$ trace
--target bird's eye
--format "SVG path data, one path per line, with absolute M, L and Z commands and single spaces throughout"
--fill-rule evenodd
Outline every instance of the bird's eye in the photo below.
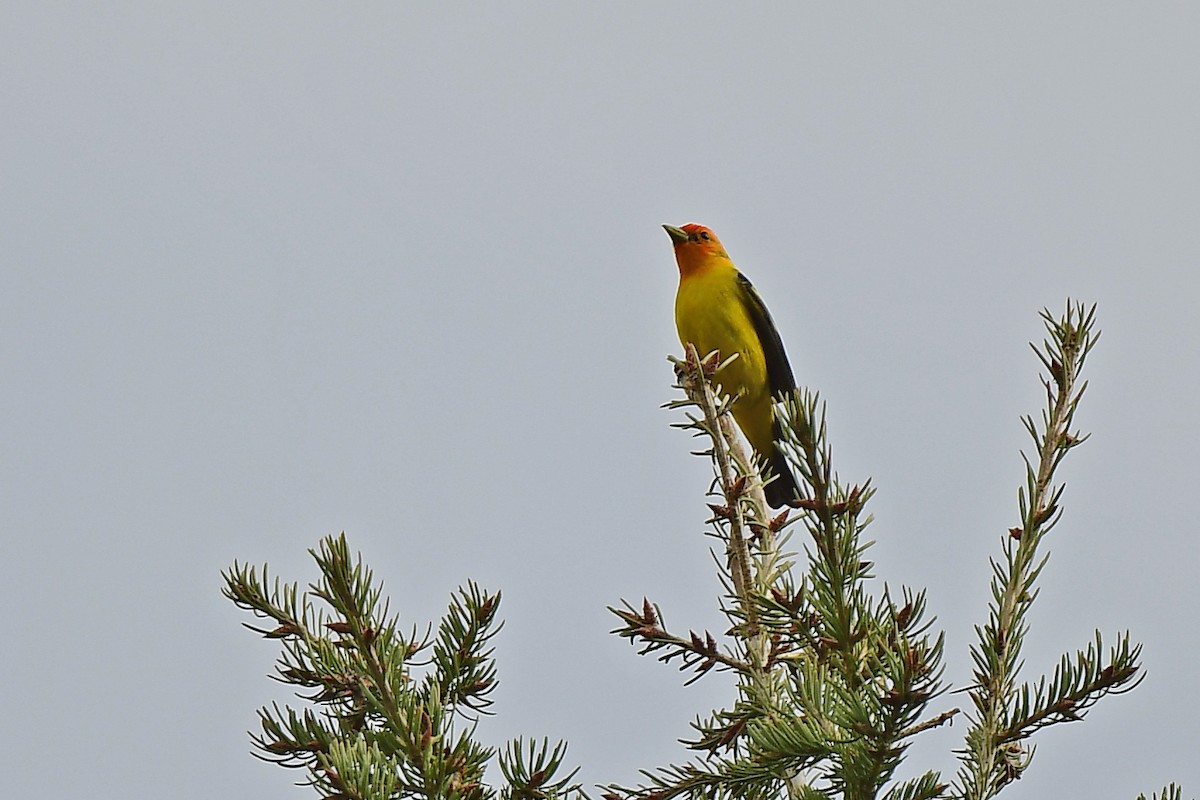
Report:
M 701 232 L 700 235 L 704 240 L 709 240 L 710 238 L 709 233 L 707 232 Z

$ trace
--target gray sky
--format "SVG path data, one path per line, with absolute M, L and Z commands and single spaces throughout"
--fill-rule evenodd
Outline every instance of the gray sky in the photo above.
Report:
M 1100 341 L 1079 423 L 1095 437 L 1066 463 L 1065 521 L 1056 529 L 1026 651 L 1030 678 L 1089 641 L 1094 627 L 1144 642 L 1148 680 L 1132 694 L 1100 703 L 1086 722 L 1045 732 L 1028 775 L 1004 797 L 1129 797 L 1176 779 L 1200 794 L 1196 529 L 1188 505 L 1196 485 L 1200 127 L 1199 13 L 1187 4 L 896 4 L 738 10 L 684 4 L 430 8 L 415 5 L 7 3 L 0 11 L 0 293 L 2 573 L 5 785 L 11 797 L 305 797 L 290 774 L 248 756 L 256 707 L 283 694 L 267 679 L 275 649 L 238 627 L 245 617 L 219 596 L 219 571 L 239 558 L 306 582 L 315 576 L 305 549 L 344 529 L 411 623 L 434 618 L 466 578 L 504 592 L 497 712 L 480 733 L 497 744 L 516 734 L 566 738 L 587 782 L 634 782 L 637 770 L 680 758 L 688 721 L 732 697 L 723 678 L 680 689 L 680 677 L 609 636 L 608 604 L 650 596 L 678 628 L 717 626 L 702 492 L 710 472 L 659 405 L 670 398 L 675 266 L 662 223 L 712 226 L 773 309 L 799 380 L 825 396 L 837 468 L 847 480 L 875 479 L 877 583 L 923 585 L 947 635 L 948 680 L 966 683 L 971 626 L 984 620 L 990 557 L 1015 519 L 1023 415 L 1042 403 L 1028 339 L 1042 336 L 1036 312 L 1072 297 L 1099 304 Z M 954 769 L 964 724 L 927 735 L 906 770 Z

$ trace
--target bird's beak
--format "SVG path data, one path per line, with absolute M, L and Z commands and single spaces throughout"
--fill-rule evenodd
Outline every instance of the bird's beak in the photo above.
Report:
M 687 242 L 690 238 L 688 233 L 680 228 L 669 225 L 663 225 L 663 227 L 672 239 L 674 243 L 680 243 Z

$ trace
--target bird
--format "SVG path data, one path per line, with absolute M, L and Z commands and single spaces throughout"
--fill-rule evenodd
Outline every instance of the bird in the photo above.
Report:
M 772 403 L 796 389 L 795 380 L 778 331 L 759 293 L 736 267 L 712 229 L 691 222 L 681 227 L 663 225 L 672 240 L 680 278 L 675 304 L 675 322 L 682 345 L 693 344 L 701 358 L 716 349 L 724 360 L 737 353 L 738 357 L 718 372 L 718 380 L 733 399 L 731 411 L 738 425 L 759 458 L 775 476 L 763 486 L 766 499 L 771 508 L 794 504 L 799 496 L 799 487 L 778 444 L 782 426 Z

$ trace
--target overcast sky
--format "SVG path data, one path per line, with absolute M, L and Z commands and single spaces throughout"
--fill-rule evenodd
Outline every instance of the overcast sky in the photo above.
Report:
M 606 605 L 650 596 L 678 628 L 718 627 L 703 493 L 710 472 L 669 410 L 676 268 L 662 223 L 711 225 L 771 306 L 799 381 L 823 393 L 837 468 L 846 480 L 874 479 L 876 582 L 924 587 L 947 636 L 947 680 L 969 681 L 971 628 L 986 618 L 989 566 L 1016 514 L 1024 415 L 1041 407 L 1036 361 L 1025 342 L 1042 336 L 1037 312 L 1073 297 L 1097 305 L 1103 336 L 1086 370 L 1091 383 L 1077 421 L 1095 437 L 1066 461 L 1065 519 L 1054 531 L 1025 656 L 1030 679 L 1089 642 L 1095 628 L 1145 643 L 1146 682 L 1132 694 L 1103 701 L 1084 722 L 1045 731 L 1030 770 L 1004 797 L 1133 797 L 1175 779 L 1200 794 L 1200 625 L 1195 514 L 1200 282 L 1200 15 L 1191 4 L 1035 3 L 726 7 L 689 4 L 82 4 L 9 2 L 0 7 L 0 489 L 4 786 L 9 797 L 310 797 L 294 774 L 250 758 L 256 707 L 285 695 L 267 677 L 276 649 L 239 627 L 247 618 L 220 596 L 219 572 L 238 558 L 306 583 L 316 575 L 305 549 L 342 529 L 375 569 L 406 623 L 429 621 L 468 577 L 504 594 L 496 715 L 479 730 L 493 744 L 519 734 L 566 739 L 585 783 L 635 782 L 638 770 L 681 759 L 689 721 L 733 697 L 723 677 L 680 688 L 681 677 L 612 637 Z M 903 774 L 955 769 L 963 722 L 923 736 Z M 964 703 L 947 694 L 930 711 Z

